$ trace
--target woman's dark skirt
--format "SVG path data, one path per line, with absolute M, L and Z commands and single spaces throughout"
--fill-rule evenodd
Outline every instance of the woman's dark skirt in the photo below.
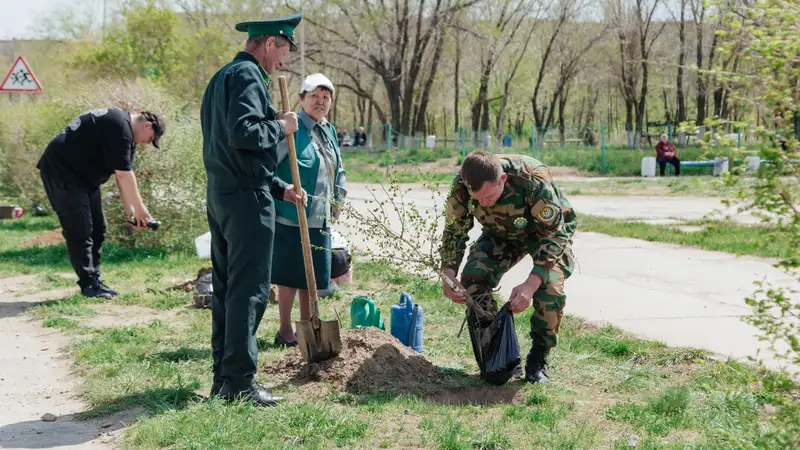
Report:
M 300 229 L 297 227 L 276 223 L 271 270 L 271 284 L 307 290 Z M 331 249 L 332 245 L 331 240 L 330 228 L 309 228 L 309 233 L 317 290 L 324 290 L 329 288 L 332 256 Z

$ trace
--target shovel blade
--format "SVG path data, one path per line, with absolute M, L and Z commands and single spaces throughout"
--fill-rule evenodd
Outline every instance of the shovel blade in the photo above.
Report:
M 307 321 L 295 321 L 297 339 L 299 348 L 303 357 L 306 362 L 321 362 L 335 357 L 340 354 L 342 345 L 341 341 L 339 325 L 337 321 L 322 321 L 316 317 L 312 317 L 312 319 Z

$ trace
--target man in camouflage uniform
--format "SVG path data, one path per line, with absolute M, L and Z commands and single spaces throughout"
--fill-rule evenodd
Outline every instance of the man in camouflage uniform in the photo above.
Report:
M 547 383 L 548 377 L 544 370 L 549 352 L 557 343 L 557 334 L 565 303 L 564 282 L 573 272 L 572 238 L 577 226 L 577 218 L 570 204 L 557 187 L 547 167 L 534 158 L 518 155 L 494 155 L 483 152 L 473 152 L 464 159 L 459 175 L 455 177 L 446 205 L 447 221 L 440 250 L 443 272 L 454 280 L 463 258 L 470 231 L 476 218 L 483 228 L 482 234 L 471 247 L 460 281 L 467 293 L 485 310 L 496 314 L 498 307 L 491 294 L 503 275 L 527 255 L 533 258 L 533 267 L 526 281 L 513 289 L 509 301 L 509 308 L 514 313 L 522 313 L 533 303 L 534 312 L 531 318 L 531 332 L 532 346 L 526 361 L 526 381 Z M 457 303 L 465 303 L 465 296 L 444 286 L 444 294 Z M 471 325 L 477 323 L 474 312 L 468 311 Z

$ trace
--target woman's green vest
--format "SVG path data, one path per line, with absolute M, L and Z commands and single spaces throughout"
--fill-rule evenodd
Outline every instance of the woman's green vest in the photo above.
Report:
M 310 215 L 312 202 L 318 200 L 312 197 L 315 193 L 319 171 L 320 157 L 312 142 L 310 131 L 306 127 L 303 120 L 298 120 L 298 130 L 294 133 L 299 175 L 302 187 L 309 195 L 306 211 L 306 218 Z M 292 202 L 275 199 L 275 205 L 276 215 L 299 224 L 296 205 Z M 275 175 L 289 184 L 293 184 L 291 173 L 290 159 L 287 155 L 276 169 Z M 335 143 L 335 128 L 329 121 L 321 125 L 328 135 L 328 139 Z M 330 161 L 334 167 L 334 182 L 338 161 Z M 335 188 L 332 183 L 331 188 L 332 193 Z

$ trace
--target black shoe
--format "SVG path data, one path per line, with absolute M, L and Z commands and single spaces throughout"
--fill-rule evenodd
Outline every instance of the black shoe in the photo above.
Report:
M 86 297 L 93 298 L 111 298 L 112 294 L 99 286 L 99 284 L 94 284 L 81 288 L 81 294 Z
M 280 333 L 281 332 L 277 332 L 274 341 L 274 345 L 282 347 L 295 347 L 299 346 L 297 341 L 289 342 L 284 339 Z
M 228 401 L 232 401 L 238 398 L 246 399 L 252 402 L 257 406 L 275 406 L 280 402 L 284 400 L 284 397 L 274 394 L 270 392 L 254 380 L 241 386 L 234 386 L 228 382 L 224 382 L 219 392 L 220 397 Z
M 214 381 L 212 385 L 210 395 L 210 397 L 213 397 L 218 396 L 222 387 L 223 383 L 222 381 Z
M 541 383 L 545 384 L 549 382 L 549 378 L 546 373 L 545 368 L 547 365 L 547 357 L 550 350 L 546 348 L 537 346 L 533 346 L 527 356 L 525 371 L 525 381 L 532 383 Z
M 101 281 L 103 280 L 98 280 L 98 286 L 103 290 L 107 292 L 112 296 L 119 296 L 118 292 L 117 292 L 110 288 Z

